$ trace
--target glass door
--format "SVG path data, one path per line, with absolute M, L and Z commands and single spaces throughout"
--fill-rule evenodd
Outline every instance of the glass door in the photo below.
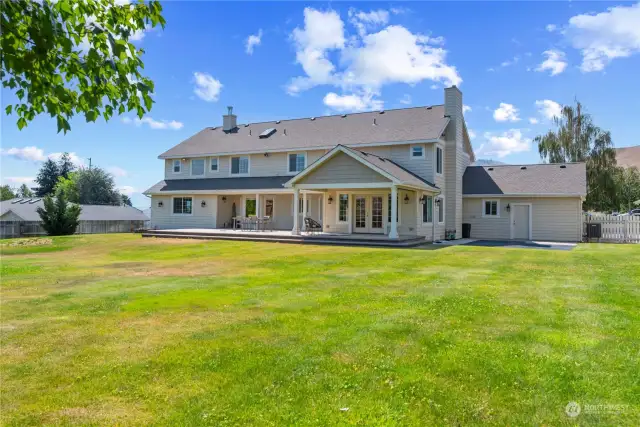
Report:
M 365 196 L 355 195 L 354 218 L 354 231 L 357 232 L 364 233 L 368 232 L 367 217 L 367 197 Z
M 371 196 L 371 204 L 370 202 L 371 209 L 371 213 L 370 217 L 371 219 L 370 228 L 370 232 L 375 233 L 384 233 L 383 224 L 383 196 Z

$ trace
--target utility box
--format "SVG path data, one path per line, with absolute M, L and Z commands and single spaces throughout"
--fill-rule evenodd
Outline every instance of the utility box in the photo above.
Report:
M 601 225 L 600 223 L 588 223 L 587 226 L 587 237 L 590 239 L 600 239 L 602 234 Z
M 462 226 L 462 238 L 470 238 L 471 230 L 471 224 L 469 223 L 463 223 Z

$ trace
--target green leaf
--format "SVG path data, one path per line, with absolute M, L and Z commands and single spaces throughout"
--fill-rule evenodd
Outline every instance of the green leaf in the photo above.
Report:
M 25 118 L 24 117 L 20 117 L 17 122 L 18 129 L 21 130 L 25 127 L 27 126 L 27 122 Z
M 5 111 L 6 115 L 11 115 L 12 111 L 12 105 L 8 105 L 5 109 Z

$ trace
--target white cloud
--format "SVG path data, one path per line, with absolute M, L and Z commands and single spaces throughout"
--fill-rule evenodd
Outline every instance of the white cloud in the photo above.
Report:
M 467 132 L 470 139 L 475 139 L 476 137 L 476 133 L 472 129 L 468 129 Z
M 3 183 L 13 187 L 18 187 L 22 185 L 23 184 L 27 184 L 28 187 L 35 186 L 35 177 L 3 177 L 2 179 Z
M 542 53 L 546 58 L 536 69 L 536 71 L 543 72 L 547 70 L 551 71 L 551 76 L 557 75 L 563 72 L 567 66 L 567 62 L 565 57 L 565 53 L 559 50 L 551 49 Z
M 352 8 L 348 11 L 349 20 L 356 29 L 362 38 L 368 31 L 387 24 L 389 20 L 389 12 L 383 9 L 368 12 L 358 11 Z
M 404 94 L 402 98 L 399 101 L 399 103 L 404 105 L 408 105 L 412 104 L 412 98 L 410 94 Z
M 303 29 L 297 28 L 293 31 L 292 37 L 296 48 L 296 60 L 303 68 L 305 75 L 292 79 L 286 90 L 292 95 L 319 85 L 331 85 L 340 88 L 348 93 L 361 91 L 378 93 L 383 85 L 394 83 L 416 84 L 424 80 L 430 80 L 448 85 L 458 84 L 462 81 L 455 67 L 446 63 L 447 51 L 438 46 L 444 41 L 439 37 L 431 37 L 412 32 L 401 26 L 391 25 L 377 32 L 369 33 L 360 30 L 346 42 L 344 34 L 344 22 L 335 11 L 321 12 L 311 8 L 305 8 L 305 24 Z M 373 25 L 385 25 L 389 17 L 388 13 L 350 11 L 350 21 L 365 25 L 364 29 L 369 29 Z M 334 62 L 329 54 L 335 51 L 338 57 Z
M 554 101 L 550 100 L 536 100 L 535 104 L 540 114 L 547 119 L 551 120 L 554 117 L 560 116 L 562 111 L 562 106 L 558 103 Z
M 118 191 L 123 194 L 130 196 L 137 191 L 136 190 L 134 187 L 125 185 L 123 186 L 121 186 L 117 187 Z
M 478 154 L 484 156 L 496 156 L 501 158 L 514 153 L 530 151 L 531 145 L 531 139 L 523 137 L 521 130 L 517 129 L 511 129 L 498 135 L 488 132 L 483 135 L 487 142 L 482 144 L 478 150 Z
M 499 108 L 494 111 L 493 116 L 496 121 L 501 122 L 508 121 L 515 122 L 520 120 L 519 115 L 519 110 L 511 104 L 504 103 L 500 103 Z
M 640 2 L 630 6 L 619 6 L 610 8 L 606 11 L 595 15 L 587 14 L 576 15 L 569 19 L 569 24 L 564 33 L 571 43 L 573 47 L 581 51 L 583 58 L 580 70 L 584 72 L 602 71 L 613 59 L 631 56 L 633 54 L 640 52 Z
M 220 92 L 223 86 L 220 81 L 216 79 L 209 74 L 200 72 L 194 72 L 194 81 L 195 85 L 194 92 L 198 97 L 205 101 L 210 102 L 214 102 L 218 100 Z
M 556 31 L 557 27 L 555 24 L 548 24 L 545 28 L 547 32 L 552 32 Z
M 7 149 L 0 149 L 0 153 L 4 156 L 9 156 L 14 158 L 18 160 L 30 161 L 35 162 L 41 162 L 47 159 L 43 149 L 33 146 L 26 146 L 28 147 L 20 148 L 14 147 Z
M 326 106 L 338 112 L 357 112 L 371 110 L 381 110 L 383 107 L 383 101 L 375 98 L 379 94 L 369 92 L 360 94 L 338 95 L 336 93 L 330 92 L 324 97 L 323 101 Z
M 500 64 L 500 67 L 506 67 L 517 64 L 519 62 L 520 58 L 519 56 L 514 56 L 512 59 L 504 61 Z
M 129 173 L 124 169 L 117 166 L 110 166 L 105 169 L 115 177 L 126 177 Z
M 148 125 L 151 129 L 160 130 L 178 130 L 183 127 L 183 123 L 173 120 L 169 121 L 165 120 L 158 121 L 149 116 L 146 116 L 141 119 L 136 117 L 132 119 L 128 117 L 124 117 L 120 120 L 126 124 L 133 124 L 139 127 L 144 124 Z
M 72 163 L 76 166 L 78 167 L 87 165 L 87 160 L 79 156 L 74 152 L 69 152 L 68 154 Z M 47 157 L 55 161 L 59 161 L 64 153 L 62 152 L 56 152 L 48 155 Z
M 528 120 L 530 124 L 534 124 L 534 125 L 539 123 L 539 120 L 538 119 L 534 117 L 530 117 Z
M 247 39 L 246 40 L 245 45 L 246 53 L 252 56 L 254 49 L 255 46 L 259 46 L 261 44 L 261 40 L 263 33 L 262 29 L 259 29 L 258 33 L 254 35 L 249 35 Z
M 463 113 L 471 112 L 472 111 L 472 107 L 467 105 L 463 105 Z

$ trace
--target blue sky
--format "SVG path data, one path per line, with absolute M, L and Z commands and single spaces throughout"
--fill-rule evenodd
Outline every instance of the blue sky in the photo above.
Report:
M 79 163 L 91 162 L 112 172 L 119 187 L 132 195 L 135 207 L 148 207 L 148 199 L 139 193 L 163 178 L 163 164 L 156 156 L 204 127 L 220 125 L 227 105 L 233 105 L 241 123 L 386 108 L 439 104 L 443 102 L 443 86 L 458 83 L 468 109 L 465 114 L 477 156 L 512 163 L 530 163 L 540 161 L 532 139 L 550 128 L 550 116 L 562 105 L 579 98 L 600 126 L 611 131 L 616 147 L 639 145 L 640 87 L 640 3 L 556 2 L 358 2 L 305 3 L 299 2 L 191 2 L 173 1 L 163 3 L 166 28 L 137 35 L 135 44 L 144 49 L 145 74 L 155 81 L 154 108 L 141 122 L 131 114 L 87 125 L 81 117 L 72 121 L 72 131 L 66 135 L 56 133 L 56 123 L 43 115 L 18 132 L 14 116 L 2 116 L 2 182 L 17 186 L 34 178 L 43 159 L 64 151 L 72 152 Z M 14 102 L 14 94 L 2 89 L 3 105 Z

